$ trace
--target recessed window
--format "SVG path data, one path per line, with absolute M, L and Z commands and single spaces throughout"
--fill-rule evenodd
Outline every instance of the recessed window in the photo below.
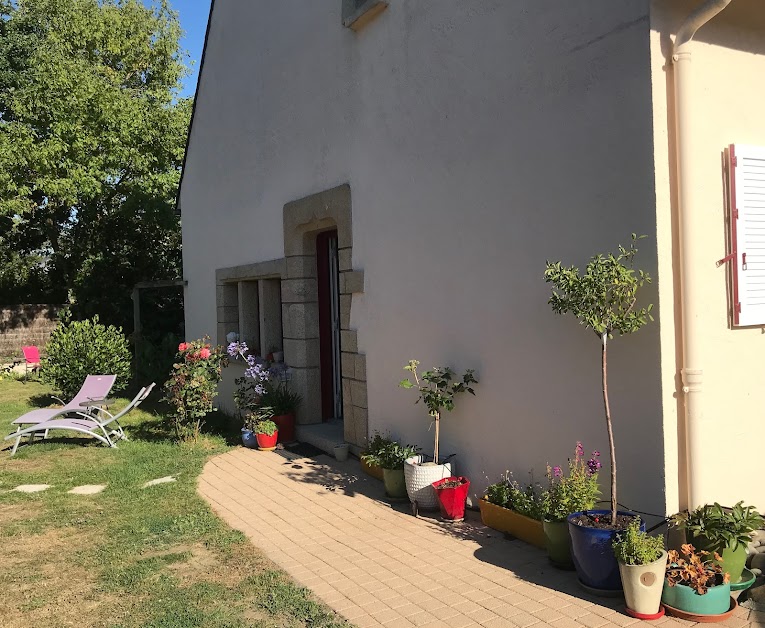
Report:
M 280 279 L 247 280 L 236 282 L 228 282 L 223 285 L 223 306 L 219 305 L 219 327 L 223 333 L 218 342 L 226 342 L 225 336 L 231 332 L 237 333 L 240 340 L 246 342 L 252 354 L 264 356 L 271 352 L 282 351 L 283 345 L 281 309 L 281 296 Z
M 367 24 L 383 11 L 388 5 L 387 0 L 342 0 L 342 19 L 343 25 L 355 31 L 357 31 Z

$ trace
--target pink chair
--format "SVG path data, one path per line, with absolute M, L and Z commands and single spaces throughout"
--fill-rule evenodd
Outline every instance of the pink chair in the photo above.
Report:
M 23 346 L 22 349 L 25 361 L 25 377 L 28 376 L 29 371 L 35 372 L 40 370 L 41 362 L 40 352 L 37 346 Z

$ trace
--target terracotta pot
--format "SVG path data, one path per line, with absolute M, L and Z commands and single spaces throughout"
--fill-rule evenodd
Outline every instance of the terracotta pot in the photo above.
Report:
M 362 470 L 369 475 L 383 482 L 383 469 L 376 465 L 371 465 L 362 458 L 361 463 Z
M 667 559 L 667 552 L 662 550 L 662 555 L 657 560 L 645 565 L 629 565 L 619 562 L 619 568 L 627 609 L 642 615 L 655 615 L 659 613 L 664 581 Z
M 271 420 L 277 425 L 278 431 L 278 443 L 289 443 L 295 441 L 295 418 L 294 414 L 273 416 Z
M 532 519 L 514 511 L 494 504 L 484 498 L 479 500 L 479 506 L 483 523 L 492 528 L 509 534 L 541 549 L 546 549 L 546 542 L 542 522 Z
M 466 499 L 469 491 L 470 483 L 467 478 L 451 476 L 437 481 L 432 484 L 435 490 L 439 503 L 440 512 L 443 519 L 451 521 L 460 521 L 464 519 Z M 446 483 L 455 481 L 461 482 L 460 486 L 452 487 L 442 487 Z
M 279 433 L 277 429 L 271 436 L 264 434 L 256 433 L 256 437 L 259 450 L 267 451 L 271 451 L 275 449 L 278 441 L 278 435 Z

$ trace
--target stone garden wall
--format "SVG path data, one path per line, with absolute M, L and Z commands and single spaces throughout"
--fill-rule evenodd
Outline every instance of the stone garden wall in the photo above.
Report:
M 29 345 L 36 345 L 42 351 L 47 343 L 51 333 L 57 322 L 57 314 L 63 306 L 59 305 L 49 304 L 45 305 L 21 305 L 0 307 L 0 358 L 22 357 L 22 346 Z

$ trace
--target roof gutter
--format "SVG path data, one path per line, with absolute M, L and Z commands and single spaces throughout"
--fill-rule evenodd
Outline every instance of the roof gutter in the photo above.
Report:
M 687 442 L 687 508 L 694 508 L 713 498 L 706 493 L 706 471 L 703 464 L 705 451 L 705 435 L 713 433 L 706 429 L 702 406 L 703 370 L 701 366 L 701 336 L 703 332 L 699 320 L 705 308 L 703 293 L 703 281 L 698 272 L 706 261 L 703 246 L 703 229 L 693 215 L 703 206 L 704 198 L 694 184 L 693 175 L 701 170 L 699 166 L 704 160 L 703 151 L 695 149 L 694 134 L 702 120 L 695 120 L 694 93 L 694 76 L 689 45 L 698 30 L 726 8 L 733 0 L 706 0 L 687 16 L 676 35 L 673 50 L 676 144 L 678 192 L 680 274 L 680 296 L 682 316 L 682 344 L 683 350 L 681 368 L 685 413 L 685 427 Z

